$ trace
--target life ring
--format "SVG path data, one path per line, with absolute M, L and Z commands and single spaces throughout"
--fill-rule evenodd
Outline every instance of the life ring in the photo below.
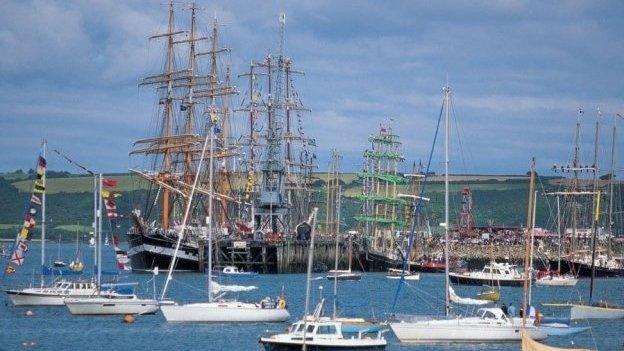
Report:
M 279 309 L 285 309 L 286 307 L 286 300 L 284 298 L 280 298 L 279 300 L 278 298 L 278 303 L 277 305 Z

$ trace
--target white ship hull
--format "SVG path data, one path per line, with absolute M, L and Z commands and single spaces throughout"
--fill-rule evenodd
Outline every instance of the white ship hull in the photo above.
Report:
M 12 303 L 16 306 L 64 306 L 64 296 L 60 295 L 44 295 L 26 294 L 20 293 L 12 294 L 7 292 Z
M 417 273 L 413 273 L 415 274 L 405 275 L 403 276 L 404 280 L 412 281 L 419 280 L 420 280 L 420 275 Z M 401 276 L 391 275 L 386 275 L 386 278 L 396 280 L 401 279 Z
M 620 319 L 624 318 L 624 308 L 612 308 L 595 306 L 579 305 L 572 305 L 570 312 L 570 319 L 574 320 L 583 319 Z
M 553 277 L 546 277 L 538 279 L 535 281 L 535 285 L 542 286 L 574 286 L 578 283 L 578 279 L 573 277 L 559 277 L 555 276 Z
M 477 320 L 472 321 L 473 317 L 468 319 L 440 320 L 409 322 L 401 322 L 391 323 L 390 326 L 394 333 L 401 342 L 406 343 L 419 343 L 472 342 L 513 342 L 521 340 L 521 327 L 510 325 L 485 324 L 481 323 Z M 543 340 L 548 336 L 545 332 L 533 327 L 527 329 L 531 337 L 535 340 Z
M 281 322 L 286 321 L 290 318 L 290 314 L 286 309 L 274 308 L 263 308 L 258 304 L 235 302 L 214 302 L 210 303 L 195 303 L 180 305 L 171 305 L 161 306 L 161 310 L 165 318 L 169 322 L 202 322 L 206 323 L 227 322 Z
M 159 304 L 158 300 L 131 298 L 132 299 L 114 298 L 91 297 L 93 298 L 67 299 L 64 301 L 72 315 L 106 315 L 145 314 L 153 314 L 157 312 L 159 308 Z

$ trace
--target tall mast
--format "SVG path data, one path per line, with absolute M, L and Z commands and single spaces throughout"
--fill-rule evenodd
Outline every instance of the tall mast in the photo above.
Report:
M 196 10 L 195 1 L 191 5 L 191 24 L 188 42 L 189 42 L 188 73 L 188 86 L 187 84 L 188 94 L 186 100 L 186 106 L 182 106 L 182 108 L 186 109 L 185 132 L 186 135 L 192 135 L 194 131 L 195 116 L 194 113 L 195 109 L 194 92 L 196 69 Z M 189 148 L 187 148 L 184 153 L 184 160 L 185 164 L 184 175 L 184 180 L 186 184 L 190 184 L 192 180 L 193 174 L 192 168 L 193 166 L 193 151 Z
M 214 188 L 213 184 L 214 178 L 214 125 L 216 121 L 216 116 L 214 111 L 211 111 L 211 115 L 209 129 L 210 146 L 209 165 L 209 177 L 208 220 L 208 243 L 209 241 L 208 250 L 208 294 L 209 302 L 212 302 L 212 250 L 213 228 L 213 206 Z
M 530 279 L 529 272 L 529 265 L 531 250 L 530 248 L 533 231 L 533 204 L 535 200 L 534 198 L 535 178 L 535 159 L 533 157 L 531 164 L 530 171 L 529 196 L 527 210 L 527 216 L 525 242 L 524 262 L 523 283 L 522 322 L 522 326 L 526 327 L 526 319 L 528 314 L 529 294 L 529 284 Z
M 445 315 L 448 316 L 450 312 L 450 303 L 449 288 L 450 284 L 449 277 L 449 226 L 450 228 L 449 219 L 449 149 L 450 127 L 450 95 L 451 91 L 447 81 L 446 87 L 444 89 L 446 110 L 445 108 L 445 176 L 444 180 L 445 188 L 445 247 L 444 251 L 445 255 Z
M 593 296 L 594 285 L 595 273 L 595 258 L 596 250 L 597 232 L 599 223 L 600 211 L 600 203 L 601 193 L 602 192 L 598 191 L 595 196 L 595 204 L 592 233 L 592 244 L 591 267 L 591 272 L 590 287 L 588 304 L 591 305 Z
M 611 160 L 609 182 L 609 202 L 608 225 L 608 230 L 609 234 L 608 241 L 608 253 L 610 258 L 612 253 L 611 251 L 612 239 L 614 237 L 613 226 L 613 212 L 614 190 L 614 186 L 615 178 L 614 174 L 615 170 L 615 151 L 616 133 L 617 117 L 623 118 L 620 114 L 616 114 L 614 118 L 612 130 Z
M 534 263 L 533 264 L 534 254 L 534 240 L 535 240 L 533 227 L 535 229 L 536 218 L 536 214 L 537 200 L 538 190 L 534 191 L 532 207 L 532 219 L 531 230 L 529 234 L 530 236 L 530 252 L 529 265 L 528 270 L 525 270 L 524 274 L 527 275 L 527 274 L 531 277 L 528 282 L 529 286 L 528 287 L 528 303 L 530 307 L 532 299 L 532 275 Z
M 169 1 L 169 15 L 168 26 L 165 77 L 167 84 L 167 94 L 164 103 L 163 128 L 163 137 L 169 137 L 172 133 L 172 113 L 173 91 L 173 79 L 172 75 L 173 71 L 174 45 L 174 15 L 173 0 Z M 161 223 L 163 230 L 167 231 L 169 224 L 170 198 L 170 190 L 166 187 L 163 189 L 162 202 Z M 165 178 L 169 177 L 171 170 L 171 153 L 169 147 L 164 151 L 163 162 L 163 167 L 162 171 Z
M 102 205 L 103 201 L 102 196 L 102 190 L 103 182 L 102 175 L 101 172 L 98 176 L 98 190 L 97 194 L 98 200 L 98 206 L 97 215 L 98 219 L 97 226 L 98 227 L 96 241 L 97 266 L 97 279 L 98 295 L 101 290 L 101 281 L 102 265 L 101 244 L 102 222 L 102 213 L 103 215 Z
M 572 164 L 574 177 L 572 185 L 572 191 L 574 192 L 579 191 L 579 171 L 580 165 L 579 161 L 580 141 L 580 120 L 584 113 L 583 109 L 579 107 L 577 117 L 575 133 L 574 144 L 574 151 L 573 162 Z M 578 209 L 575 197 L 572 203 L 572 229 L 571 248 L 573 253 L 576 252 L 577 226 L 578 226 Z
M 45 264 L 45 252 L 46 232 L 45 228 L 46 218 L 46 193 L 45 188 L 42 194 L 41 208 L 42 212 L 41 229 L 41 270 L 42 268 L 41 275 L 41 287 L 43 287 L 45 283 L 44 278 L 43 271 Z M 44 139 L 42 147 L 42 156 L 45 160 L 46 156 L 47 140 Z M 45 185 L 45 172 L 43 176 Z
M 557 230 L 559 238 L 558 253 L 558 257 L 557 272 L 561 273 L 561 253 L 562 241 L 561 222 L 560 201 L 560 196 L 558 195 L 556 196 L 557 214 Z

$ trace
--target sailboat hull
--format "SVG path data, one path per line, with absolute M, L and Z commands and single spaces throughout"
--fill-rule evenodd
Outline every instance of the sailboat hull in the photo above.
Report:
M 574 320 L 583 319 L 620 319 L 624 318 L 624 308 L 612 308 L 596 306 L 580 305 L 572 305 L 570 312 L 570 319 Z
M 391 329 L 400 341 L 404 343 L 445 343 L 450 342 L 454 343 L 487 342 L 515 342 L 521 340 L 521 326 L 500 325 L 473 323 L 461 323 L 460 320 L 438 320 L 436 321 L 402 322 L 390 324 Z M 532 338 L 536 340 L 543 340 L 548 336 L 545 332 L 535 328 L 529 328 L 528 330 Z
M 480 286 L 484 285 L 488 285 L 492 283 L 492 279 L 485 277 L 482 278 L 463 274 L 459 273 L 450 273 L 449 276 L 451 282 L 455 284 L 468 285 L 476 285 Z M 497 285 L 504 286 L 509 286 L 522 287 L 524 280 L 520 278 L 516 279 L 511 278 L 507 279 L 495 279 Z
M 66 299 L 65 304 L 73 315 L 114 315 L 137 314 L 153 314 L 157 312 L 159 308 L 159 304 L 157 300 L 149 299 L 118 299 L 91 297 L 92 298 L 70 299 Z
M 8 290 L 7 293 L 12 303 L 16 306 L 64 306 L 64 296 L 60 295 L 33 294 L 25 293 L 21 293 L 20 291 Z
M 207 323 L 230 322 L 246 323 L 247 322 L 282 322 L 286 321 L 290 318 L 290 314 L 286 309 L 274 308 L 263 308 L 257 304 L 237 302 L 214 302 L 210 303 L 195 303 L 180 305 L 171 305 L 161 306 L 161 310 L 165 318 L 169 322 L 184 322 Z

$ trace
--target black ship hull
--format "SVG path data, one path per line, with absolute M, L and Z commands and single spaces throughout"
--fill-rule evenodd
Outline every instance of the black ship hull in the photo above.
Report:
M 151 236 L 138 233 L 128 233 L 129 248 L 128 253 L 131 263 L 133 271 L 150 271 L 157 267 L 161 270 L 165 270 L 169 268 L 175 250 L 176 242 L 174 239 L 158 235 Z M 200 271 L 199 248 L 188 245 L 181 245 L 177 257 L 175 271 Z
M 591 277 L 591 265 L 583 263 L 574 262 L 566 259 L 561 259 L 561 274 L 575 274 L 579 277 Z M 624 277 L 624 268 L 616 269 L 612 269 L 604 267 L 596 266 L 595 269 L 595 277 L 601 278 L 616 277 Z M 558 260 L 549 260 L 550 265 L 551 269 L 557 270 L 558 265 Z
M 474 285 L 479 286 L 488 285 L 492 284 L 492 280 L 488 279 L 484 279 L 467 276 L 450 274 L 449 276 L 450 282 L 454 284 L 465 285 Z M 519 287 L 523 286 L 524 280 L 522 279 L 499 279 L 501 280 L 496 280 L 496 284 L 502 286 L 510 286 Z

